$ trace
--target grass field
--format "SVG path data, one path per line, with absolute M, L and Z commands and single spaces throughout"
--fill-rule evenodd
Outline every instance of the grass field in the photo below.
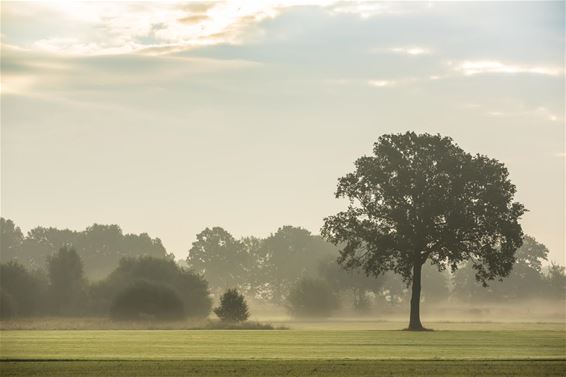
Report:
M 346 329 L 337 330 L 321 329 L 305 329 L 253 331 L 237 330 L 24 330 L 0 332 L 1 376 L 64 376 L 69 375 L 116 376 L 234 376 L 238 375 L 261 376 L 301 376 L 305 375 L 328 376 L 558 376 L 566 374 L 566 332 L 563 324 L 462 324 L 432 324 L 437 331 L 420 333 L 392 330 Z M 379 324 L 373 326 L 389 328 L 394 324 Z
M 216 376 L 303 376 L 336 377 L 371 376 L 418 377 L 425 376 L 430 377 L 485 376 L 502 377 L 519 376 L 523 377 L 538 376 L 563 376 L 566 363 L 558 361 L 458 361 L 424 361 L 342 360 L 335 361 L 321 360 L 298 361 L 232 360 L 204 361 L 108 361 L 38 362 L 1 362 L 3 376 L 35 376 L 39 377 L 72 376 L 153 376 L 199 376 L 203 377 Z

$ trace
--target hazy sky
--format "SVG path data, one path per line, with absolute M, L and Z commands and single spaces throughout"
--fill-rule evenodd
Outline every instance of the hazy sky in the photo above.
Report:
M 1 216 L 13 219 L 25 231 L 40 224 L 81 230 L 95 222 L 119 224 L 125 232 L 146 232 L 161 239 L 168 250 L 183 259 L 198 232 L 208 226 L 222 225 L 236 236 L 264 236 L 287 224 L 302 226 L 318 234 L 323 218 L 343 208 L 345 203 L 333 198 L 337 178 L 352 170 L 355 158 L 371 152 L 372 144 L 381 134 L 411 130 L 449 135 L 468 152 L 485 154 L 505 162 L 518 189 L 517 199 L 529 209 L 523 220 L 524 231 L 549 246 L 553 261 L 565 262 L 565 238 L 564 3 L 391 3 L 308 1 L 243 1 L 224 3 L 80 3 L 74 2 L 2 3 L 1 152 Z

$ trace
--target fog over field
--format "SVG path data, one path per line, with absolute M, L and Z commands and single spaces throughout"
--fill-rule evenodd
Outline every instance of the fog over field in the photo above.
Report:
M 562 376 L 566 368 L 566 21 L 565 1 L 465 2 L 330 0 L 52 1 L 1 1 L 0 6 L 0 372 L 1 376 L 331 376 L 499 376 Z

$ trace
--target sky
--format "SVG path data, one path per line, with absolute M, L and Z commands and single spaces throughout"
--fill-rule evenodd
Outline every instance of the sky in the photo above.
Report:
M 549 247 L 551 261 L 565 264 L 565 84 L 564 77 L 565 16 L 564 2 L 472 2 L 464 3 L 332 1 L 243 1 L 223 2 L 1 2 L 1 216 L 14 220 L 25 232 L 38 225 L 81 230 L 94 223 L 119 224 L 126 233 L 147 233 L 162 240 L 167 250 L 184 259 L 196 234 L 206 227 L 222 226 L 235 236 L 266 236 L 284 225 L 302 226 L 317 234 L 325 217 L 345 208 L 346 203 L 333 197 L 338 178 L 353 170 L 353 161 L 370 152 L 379 135 L 410 130 L 448 135 L 467 152 L 484 154 L 504 162 L 517 189 L 516 198 L 530 211 L 521 219 L 524 231 Z

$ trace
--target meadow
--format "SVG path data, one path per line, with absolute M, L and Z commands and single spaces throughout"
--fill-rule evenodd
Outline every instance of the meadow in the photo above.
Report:
M 481 323 L 430 323 L 435 332 L 410 332 L 398 330 L 403 324 L 387 322 L 339 322 L 325 323 L 298 323 L 289 330 L 92 330 L 14 330 L 1 332 L 1 370 L 3 376 L 65 376 L 78 375 L 101 376 L 111 375 L 124 376 L 218 376 L 235 375 L 264 376 L 301 376 L 305 375 L 326 376 L 420 376 L 424 375 L 447 376 L 560 376 L 566 371 L 566 332 L 563 324 Z

